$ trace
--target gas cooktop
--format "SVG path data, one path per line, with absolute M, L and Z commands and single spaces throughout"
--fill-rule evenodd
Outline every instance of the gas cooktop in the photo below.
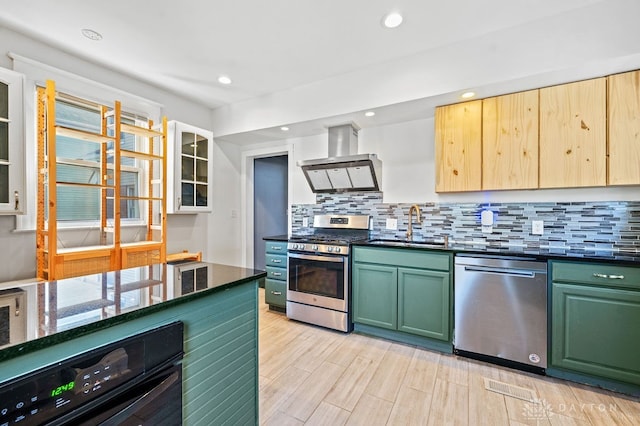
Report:
M 314 234 L 294 235 L 289 238 L 288 250 L 293 251 L 338 254 L 348 254 L 349 250 L 349 245 L 353 242 L 369 240 L 369 233 L 368 229 L 369 221 L 369 216 L 363 215 L 319 215 L 314 217 Z

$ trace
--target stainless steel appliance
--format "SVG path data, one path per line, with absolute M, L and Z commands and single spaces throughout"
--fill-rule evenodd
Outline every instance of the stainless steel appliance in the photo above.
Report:
M 288 255 L 287 304 L 286 311 L 289 318 L 347 332 L 351 331 L 352 327 L 350 311 L 350 243 L 368 239 L 369 215 L 319 215 L 314 217 L 314 231 L 313 235 L 293 236 L 288 243 Z
M 0 349 L 12 345 L 22 342 L 26 339 L 26 296 L 23 290 L 15 288 L 0 290 Z
M 512 257 L 497 257 L 474 255 L 456 255 L 455 260 L 455 314 L 454 345 L 457 354 L 473 356 L 479 355 L 489 357 L 489 361 L 503 360 L 522 364 L 513 366 L 540 372 L 547 367 L 547 263 L 528 258 Z
M 381 187 L 382 161 L 378 159 L 376 154 L 357 154 L 358 148 L 358 127 L 353 123 L 328 128 L 328 157 L 324 158 L 300 161 L 296 164 L 301 167 L 313 193 L 333 193 L 355 191 L 379 191 Z
M 182 388 L 183 322 L 174 322 L 49 365 L 35 371 L 0 384 L 0 424 L 44 425 L 182 425 Z

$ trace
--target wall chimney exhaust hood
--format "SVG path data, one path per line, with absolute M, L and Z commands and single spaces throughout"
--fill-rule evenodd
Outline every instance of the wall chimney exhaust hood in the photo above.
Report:
M 358 128 L 352 123 L 328 128 L 328 158 L 299 161 L 297 165 L 301 167 L 306 179 L 314 193 L 328 193 L 374 191 L 380 191 L 381 184 L 382 163 L 375 154 L 357 154 Z

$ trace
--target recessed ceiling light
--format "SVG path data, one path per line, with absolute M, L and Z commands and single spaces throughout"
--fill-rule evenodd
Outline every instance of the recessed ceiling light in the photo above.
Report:
M 289 127 L 285 126 L 281 126 L 283 127 L 279 128 L 283 131 L 289 131 Z
M 373 111 L 368 111 L 363 114 L 367 117 L 371 117 L 375 116 L 376 113 Z
M 464 99 L 467 99 L 471 98 L 475 96 L 475 93 L 471 91 L 461 94 L 463 95 L 460 96 Z
M 228 76 L 224 75 L 222 75 L 218 77 L 218 82 L 225 85 L 231 84 L 232 81 L 231 80 Z
M 383 17 L 383 23 L 384 27 L 389 28 L 395 28 L 399 26 L 403 21 L 403 17 L 397 12 L 391 12 L 389 13 Z
M 98 41 L 102 40 L 103 36 L 101 34 L 94 30 L 90 29 L 82 29 L 81 32 L 85 37 L 89 39 L 94 41 Z

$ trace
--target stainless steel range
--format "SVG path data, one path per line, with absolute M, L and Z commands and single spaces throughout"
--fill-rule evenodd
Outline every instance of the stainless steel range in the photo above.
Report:
M 346 332 L 352 329 L 350 310 L 351 305 L 349 272 L 351 243 L 368 239 L 369 215 L 319 215 L 314 217 L 314 233 L 310 235 L 291 236 L 288 243 L 287 315 L 289 318 Z

